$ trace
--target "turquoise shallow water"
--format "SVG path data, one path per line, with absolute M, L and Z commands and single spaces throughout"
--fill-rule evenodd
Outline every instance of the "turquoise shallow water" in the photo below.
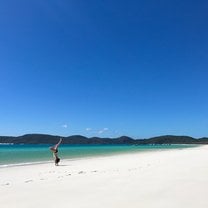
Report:
M 126 145 L 61 145 L 59 148 L 59 157 L 62 159 L 72 159 L 89 157 L 107 155 L 138 152 L 150 151 L 171 149 L 186 148 L 194 147 L 194 145 L 146 145 L 142 146 Z M 49 149 L 50 145 L 0 145 L 0 167 L 11 165 L 21 165 L 33 163 L 38 162 L 44 162 L 53 161 L 52 155 Z

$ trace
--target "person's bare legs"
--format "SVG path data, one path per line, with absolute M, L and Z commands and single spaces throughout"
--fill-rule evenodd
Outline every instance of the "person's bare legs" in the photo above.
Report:
M 61 144 L 62 140 L 62 138 L 60 138 L 59 142 L 55 145 L 51 147 L 50 148 L 51 151 L 56 151 L 57 150 L 59 145 Z

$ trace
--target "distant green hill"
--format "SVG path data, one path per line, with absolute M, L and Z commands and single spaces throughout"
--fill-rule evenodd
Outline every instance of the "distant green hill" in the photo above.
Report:
M 179 136 L 169 135 L 154 137 L 147 139 L 135 139 L 125 136 L 120 137 L 116 138 L 105 138 L 95 137 L 89 138 L 79 135 L 75 135 L 67 137 L 62 137 L 63 139 L 63 144 L 86 144 L 84 145 L 91 144 L 124 144 L 137 145 L 158 144 L 208 144 L 208 138 L 206 137 L 201 138 L 197 139 L 192 137 L 186 136 Z M 49 135 L 43 134 L 26 134 L 26 135 L 15 137 L 11 136 L 0 136 L 0 143 L 26 144 L 54 144 L 59 140 L 60 136 Z
M 139 142 L 139 143 L 146 144 L 187 144 L 198 143 L 198 140 L 194 138 L 187 136 L 180 136 L 164 135 L 166 136 L 161 136 L 155 137 L 148 139 L 140 141 Z

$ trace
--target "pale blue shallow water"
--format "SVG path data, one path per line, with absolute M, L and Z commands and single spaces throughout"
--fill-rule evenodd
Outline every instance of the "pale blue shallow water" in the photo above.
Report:
M 59 148 L 59 157 L 62 159 L 75 159 L 89 157 L 94 157 L 98 156 L 118 154 L 127 153 L 141 152 L 148 151 L 165 150 L 169 149 L 188 148 L 196 146 L 197 145 L 144 145 L 140 146 L 130 145 L 61 145 Z M 34 163 L 39 162 L 46 162 L 53 161 L 52 155 L 49 149 L 50 145 L 0 145 L 0 167 L 10 166 L 15 165 L 21 165 Z

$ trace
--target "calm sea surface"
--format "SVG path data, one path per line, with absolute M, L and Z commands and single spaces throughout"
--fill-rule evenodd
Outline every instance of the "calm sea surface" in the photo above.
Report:
M 127 153 L 150 151 L 161 150 L 174 149 L 185 148 L 189 148 L 197 145 L 146 145 L 142 146 L 126 145 L 72 145 L 61 145 L 59 148 L 59 157 L 62 159 L 74 159 L 97 156 L 108 155 Z M 53 161 L 52 155 L 49 149 L 50 145 L 0 145 L 0 167 L 10 166 L 15 165 L 21 165 L 40 162 L 48 162 Z

